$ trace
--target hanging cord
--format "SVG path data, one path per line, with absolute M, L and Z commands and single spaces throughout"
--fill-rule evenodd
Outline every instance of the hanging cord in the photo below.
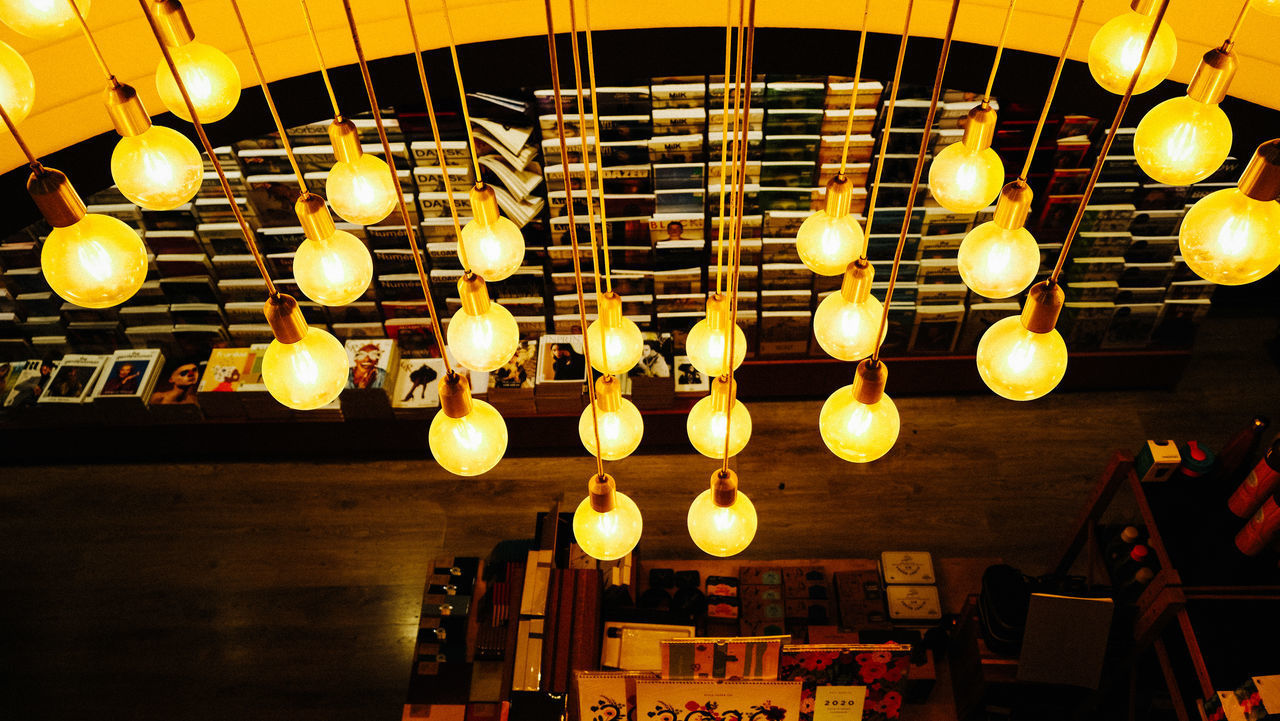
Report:
M 911 222 L 915 200 L 927 154 L 929 149 L 932 130 L 940 97 L 960 0 L 952 0 L 950 13 L 943 41 L 933 87 L 932 94 L 914 170 L 912 183 L 906 203 L 905 213 L 887 287 L 877 340 L 870 358 L 872 367 L 878 364 L 881 345 L 887 328 L 887 318 L 891 304 L 905 244 Z
M 869 198 L 866 225 L 866 236 L 871 235 L 883 167 L 894 114 L 908 39 L 914 0 L 907 0 L 904 24 L 899 46 L 896 63 L 884 125 L 881 131 L 879 160 L 876 164 L 871 193 Z M 865 243 L 861 259 L 866 259 L 867 248 Z M 885 304 L 887 308 L 889 300 L 886 296 Z
M 1252 0 L 1245 0 L 1237 17 L 1226 39 L 1221 47 L 1224 52 L 1230 52 L 1235 44 L 1235 40 L 1247 13 L 1251 6 Z
M 323 81 L 333 110 L 333 114 L 335 118 L 341 117 L 341 113 L 329 72 L 309 9 L 308 0 L 300 0 L 302 10 L 307 28 Z
M 581 155 L 589 234 L 589 243 L 592 256 L 594 286 L 598 295 L 601 289 L 601 280 L 598 260 L 592 177 L 590 167 L 590 149 L 588 145 L 586 117 L 583 99 L 583 88 L 577 29 L 575 0 L 568 0 L 570 20 L 570 34 L 573 70 L 575 81 L 575 94 L 581 144 Z M 571 202 L 568 190 L 570 182 L 567 164 L 565 168 L 566 192 L 566 202 Z M 602 365 L 608 366 L 606 351 L 601 345 Z M 592 105 L 593 118 L 599 115 L 598 106 Z M 586 326 L 584 318 L 583 325 L 585 339 Z M 603 193 L 600 200 L 603 207 Z M 596 315 L 600 317 L 599 306 Z
M 864 9 L 853 82 L 850 98 L 849 110 L 842 150 L 840 167 L 838 175 L 844 177 L 846 170 L 848 154 L 850 145 L 856 109 L 867 34 L 867 24 L 870 7 L 870 0 L 864 0 Z
M 1016 0 L 1010 0 L 1007 8 L 1003 25 L 997 46 L 991 69 L 984 93 L 982 103 L 989 103 L 991 98 L 991 94 L 1004 49 L 1007 35 L 1013 15 Z
M 381 113 L 351 6 L 351 0 L 342 0 L 370 107 L 396 192 L 399 210 L 412 253 L 416 271 L 422 286 L 426 303 L 432 324 L 432 328 L 448 378 L 457 377 L 449 361 L 440 321 L 435 306 L 430 280 L 424 268 L 422 257 L 413 223 L 406 207 L 400 187 L 395 161 L 382 119 Z
M 181 75 L 148 5 L 149 0 L 139 0 L 139 4 L 181 95 L 199 140 L 217 175 L 224 194 L 230 205 L 233 214 L 241 229 L 242 234 L 263 279 L 269 296 L 273 298 L 279 297 L 279 292 L 271 278 L 266 266 L 264 258 L 256 242 L 254 232 L 245 219 L 242 213 L 219 160 L 212 145 L 209 140 Z
M 1083 216 L 1099 177 L 1104 163 L 1132 97 L 1133 93 L 1163 20 L 1169 4 L 1169 0 L 1161 0 L 1160 4 L 1142 50 L 1138 63 L 1117 108 L 1115 115 L 1100 149 L 1071 225 L 1054 268 L 1048 280 L 1049 287 L 1055 285 L 1059 279 L 1067 258 L 1074 238 L 1081 224 Z
M 295 176 L 301 192 L 305 194 L 310 193 L 298 164 L 280 116 L 271 93 L 267 79 L 263 71 L 237 0 L 229 0 L 244 39 L 266 102 L 278 132 L 279 137 Z
M 98 64 L 106 77 L 112 88 L 119 87 L 118 81 L 110 70 L 101 49 L 92 34 L 82 12 L 78 6 L 77 0 L 66 0 L 70 6 Z
M 1018 179 L 1025 182 L 1027 178 L 1041 134 L 1045 126 L 1061 75 L 1066 61 L 1069 48 L 1074 35 L 1083 6 L 1085 0 L 1078 0 L 1053 76 L 1051 83 L 1029 146 L 1026 158 Z
M 749 142 L 749 118 L 742 112 L 743 86 L 743 73 L 746 8 L 745 0 L 739 0 L 739 9 L 737 27 L 737 48 L 733 79 L 732 131 L 733 137 L 730 143 L 728 184 L 729 190 L 729 218 L 721 218 L 722 226 L 727 221 L 727 227 L 720 228 L 721 247 L 728 250 L 729 255 L 728 264 L 732 265 L 735 231 L 734 214 L 741 194 L 745 192 L 745 170 L 739 174 L 739 156 L 746 153 L 742 142 Z M 724 292 L 719 289 L 719 281 L 723 273 L 722 267 L 717 267 L 718 294 Z M 729 90 L 726 84 L 725 92 L 727 97 Z M 729 82 L 728 75 L 725 83 Z
M 29 166 L 34 172 L 40 172 L 44 168 L 19 133 L 15 124 L 1 103 L 0 106 L 0 115 L 14 140 L 26 158 Z
M 716 295 L 722 294 L 723 288 L 723 274 L 725 243 L 725 225 L 726 167 L 728 161 L 729 115 L 730 94 L 728 90 L 732 70 L 731 61 L 733 54 L 732 13 L 732 0 L 726 0 L 725 45 L 724 68 L 722 79 L 723 84 L 720 162 L 719 206 L 717 234 Z
M 563 107 L 551 0 L 544 0 L 546 14 L 548 47 L 557 121 L 557 131 L 562 160 L 565 165 L 566 207 L 573 258 L 575 280 L 587 373 L 587 381 L 596 451 L 595 456 L 598 475 L 602 480 L 605 476 L 601 450 L 595 386 L 591 376 L 590 349 L 586 332 L 587 322 L 580 254 L 573 204 L 573 192 L 567 169 L 567 142 L 564 127 L 564 111 Z
M 605 287 L 607 293 L 612 293 L 611 270 L 611 261 L 609 252 L 607 214 L 604 198 L 604 185 L 602 151 L 599 121 L 599 106 L 597 92 L 590 14 L 590 0 L 584 0 L 584 25 L 587 53 L 589 81 L 593 123 L 595 156 L 596 160 L 596 176 L 600 199 L 600 223 L 601 255 L 603 259 Z M 586 163 L 585 148 L 583 158 Z M 593 263 L 597 262 L 593 256 Z
M 465 273 L 470 275 L 471 271 L 462 240 L 462 231 L 452 185 L 450 181 L 445 154 L 426 74 L 410 0 L 405 0 L 405 10 L 413 43 L 416 67 L 420 84 L 423 94 L 438 161 L 441 170 L 443 183 L 457 239 L 457 255 Z M 478 164 L 476 170 L 476 184 L 480 183 Z M 461 88 L 461 79 L 459 74 L 458 81 Z M 465 114 L 465 96 L 464 98 L 464 116 Z
M 466 129 L 472 161 L 474 168 L 476 184 L 481 184 L 479 158 L 467 102 L 454 35 L 446 0 L 441 0 L 444 21 L 458 90 L 459 94 L 464 125 Z M 406 0 L 406 7 L 410 1 Z

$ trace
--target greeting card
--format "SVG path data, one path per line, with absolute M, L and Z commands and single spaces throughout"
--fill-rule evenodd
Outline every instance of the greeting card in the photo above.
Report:
M 803 687 L 799 718 L 804 721 L 880 721 L 899 718 L 910 665 L 911 646 L 892 644 L 834 644 L 830 645 L 787 645 L 781 651 L 779 679 L 802 681 Z M 851 690 L 863 687 L 865 692 Z
M 692 681 L 636 681 L 636 720 L 641 721 L 794 721 L 800 718 L 801 686 L 800 681 L 724 681 L 714 680 Z

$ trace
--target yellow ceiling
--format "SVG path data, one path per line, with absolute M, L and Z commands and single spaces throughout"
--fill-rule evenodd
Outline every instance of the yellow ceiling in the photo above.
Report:
M 103 78 L 81 36 L 50 42 L 33 41 L 0 26 L 0 37 L 22 53 L 33 69 L 37 82 L 36 108 L 20 129 L 36 153 L 45 154 L 112 129 L 101 100 Z M 152 77 L 160 57 L 136 0 L 93 0 L 89 21 L 115 75 L 138 88 L 151 113 L 161 109 Z M 268 77 L 273 80 L 315 71 L 314 59 L 297 0 L 240 0 Z M 1251 12 L 1237 40 L 1240 70 L 1230 94 L 1267 107 L 1280 108 L 1280 62 L 1275 49 L 1280 46 L 1280 18 Z M 725 6 L 720 2 L 677 0 L 597 0 L 592 6 L 593 29 L 724 26 Z M 469 0 L 449 5 L 459 44 L 545 33 L 545 10 L 540 0 Z M 1179 39 L 1179 56 L 1170 78 L 1185 83 L 1205 50 L 1222 43 L 1243 0 L 1173 0 L 1167 16 Z M 796 27 L 852 30 L 859 26 L 862 4 L 857 0 L 758 0 L 757 21 L 760 27 Z M 1057 55 L 1075 3 L 1070 0 L 1020 0 L 1007 43 L 1012 49 Z M 368 54 L 375 58 L 412 52 L 401 0 L 352 0 Z M 257 84 L 228 0 L 190 0 L 185 3 L 198 39 L 226 50 L 238 66 L 245 85 Z M 340 0 L 308 0 L 331 66 L 356 62 Z M 997 41 L 1006 4 L 1005 0 L 963 0 L 956 28 L 956 40 L 991 45 Z M 1083 60 L 1096 27 L 1128 8 L 1127 0 L 1086 0 L 1080 27 L 1070 52 L 1072 59 Z M 436 48 L 447 44 L 437 0 L 412 0 L 424 48 Z M 946 0 L 917 0 L 911 34 L 940 37 L 951 4 Z M 903 0 L 871 0 L 870 31 L 897 35 L 902 26 Z M 24 161 L 12 141 L 0 140 L 0 171 L 16 167 Z M 558 28 L 567 28 L 567 0 L 555 0 Z

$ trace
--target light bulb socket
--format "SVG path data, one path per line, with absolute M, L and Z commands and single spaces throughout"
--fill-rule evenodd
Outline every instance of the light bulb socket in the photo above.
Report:
M 854 189 L 854 184 L 845 175 L 837 174 L 826 184 L 825 208 L 827 215 L 833 219 L 839 219 L 849 214 L 851 208 Z
M 351 163 L 359 159 L 363 154 L 362 148 L 357 127 L 352 121 L 339 115 L 329 124 L 328 133 L 335 158 L 339 162 Z
M 1194 100 L 1208 104 L 1219 104 L 1226 96 L 1228 88 L 1237 71 L 1238 63 L 1235 54 L 1223 46 L 1206 52 L 1187 86 L 1187 96 Z
M 598 411 L 605 413 L 613 413 L 620 410 L 622 397 L 621 390 L 621 385 L 614 376 L 606 374 L 598 377 L 595 382 L 596 404 Z
M 491 302 L 484 279 L 472 272 L 467 272 L 457 281 L 457 286 L 460 296 L 463 311 L 474 316 L 480 316 L 487 312 L 490 307 Z
M 288 294 L 280 293 L 268 298 L 264 305 L 264 313 L 271 328 L 275 339 L 285 344 L 292 344 L 298 342 L 304 338 L 309 329 L 307 322 L 300 309 L 296 300 Z
M 887 380 L 887 366 L 881 361 L 868 358 L 861 361 L 857 367 L 853 384 L 853 393 L 856 401 L 865 405 L 873 405 L 882 399 Z
M 714 410 L 729 413 L 733 406 L 736 396 L 736 381 L 731 374 L 727 374 L 715 377 L 711 383 L 711 392 L 712 406 Z
M 1054 330 L 1064 303 L 1064 292 L 1060 284 L 1051 283 L 1047 280 L 1035 284 L 1029 289 L 1021 316 L 1021 324 L 1029 331 L 1040 334 L 1048 333 Z
M 329 239 L 336 231 L 336 225 L 329 211 L 324 198 L 314 193 L 307 192 L 300 195 L 295 204 L 295 211 L 306 238 L 317 242 Z
M 1280 199 L 1280 139 L 1273 139 L 1262 144 L 1257 148 L 1250 162 L 1243 173 L 1238 184 L 1239 190 L 1248 197 L 1265 202 Z
M 108 113 L 117 132 L 122 137 L 131 137 L 139 135 L 152 127 L 152 122 L 136 90 L 130 85 L 114 82 L 104 92 L 104 100 Z
M 182 4 L 179 0 L 156 0 L 152 13 L 159 28 L 161 39 L 168 48 L 176 48 L 193 41 L 195 37 L 194 30 Z
M 607 513 L 613 511 L 616 507 L 616 483 L 612 476 L 605 474 L 594 474 L 589 481 L 589 496 L 592 509 L 598 513 Z
M 713 502 L 717 507 L 724 508 L 732 507 L 736 502 L 738 491 L 738 479 L 736 473 L 730 469 L 720 469 L 712 473 L 710 481 Z
M 87 211 L 84 203 L 64 173 L 55 169 L 40 166 L 32 172 L 27 182 L 27 190 L 46 221 L 55 228 L 69 227 L 84 218 Z
M 488 226 L 496 223 L 500 216 L 496 194 L 493 187 L 478 181 L 469 192 L 469 196 L 473 217 L 482 226 Z
M 850 303 L 857 304 L 865 302 L 869 296 L 874 276 L 874 268 L 867 258 L 859 258 L 848 265 L 843 277 L 840 292 L 844 300 Z
M 997 122 L 997 112 L 988 102 L 984 101 L 969 111 L 963 132 L 962 141 L 971 152 L 979 152 L 990 147 L 995 134 Z
M 714 293 L 708 296 L 706 308 L 706 314 L 708 325 L 716 331 L 727 331 L 731 318 L 730 300 L 726 294 Z
M 597 293 L 597 313 L 603 328 L 608 329 L 616 329 L 621 327 L 623 318 L 621 297 L 617 293 L 611 292 Z
M 473 406 L 469 378 L 467 374 L 461 374 L 454 372 L 449 372 L 437 382 L 438 392 L 441 404 L 441 411 L 449 418 L 461 418 L 471 414 Z
M 1160 4 L 1160 0 L 1131 0 L 1130 6 L 1133 11 L 1144 16 L 1153 16 Z
M 998 226 L 1008 230 L 1014 230 L 1024 227 L 1026 220 L 1029 215 L 1034 194 L 1028 184 L 1020 178 L 1007 184 L 1003 187 L 995 209 L 993 220 Z

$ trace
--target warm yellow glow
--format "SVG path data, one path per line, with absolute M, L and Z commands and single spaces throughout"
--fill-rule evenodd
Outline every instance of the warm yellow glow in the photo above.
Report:
M 241 82 L 237 68 L 224 52 L 196 40 L 169 50 L 202 123 L 212 123 L 225 117 L 236 107 L 240 94 Z M 163 103 L 168 110 L 188 122 L 192 121 L 180 91 L 166 62 L 162 58 L 159 64 L 156 78 L 158 91 Z
M 472 271 L 487 281 L 494 282 L 506 279 L 522 265 L 525 252 L 525 243 L 521 230 L 512 221 L 500 215 L 495 222 L 483 226 L 474 218 L 463 227 L 461 236 L 466 258 Z
M 851 303 L 844 298 L 839 290 L 824 298 L 814 314 L 814 334 L 823 350 L 834 358 L 846 361 L 858 360 L 870 356 L 879 341 L 883 342 L 879 332 L 883 305 L 878 299 L 869 295 L 863 303 Z
M 30 68 L 23 57 L 9 45 L 0 40 L 0 103 L 16 126 L 28 117 L 33 107 L 35 90 L 34 77 Z M 7 127 L 0 123 L 0 133 L 8 133 Z
M 991 221 L 978 226 L 968 233 L 958 249 L 958 264 L 961 278 L 970 289 L 983 297 L 995 299 L 1012 297 L 1027 288 L 1034 278 L 1040 264 L 1040 255 L 1036 240 L 1024 226 L 1011 230 Z
M 147 251 L 136 231 L 118 219 L 106 215 L 88 214 L 71 226 L 53 229 L 44 242 L 41 253 L 41 265 L 45 278 L 52 290 L 65 300 L 85 308 L 105 308 L 118 305 L 134 295 L 145 280 L 148 264 Z
M 338 230 L 324 240 L 305 239 L 298 247 L 293 264 L 294 276 L 300 290 L 313 301 L 327 306 L 342 306 L 357 300 L 366 292 L 371 281 L 373 269 L 370 253 L 364 243 L 346 231 Z
M 900 418 L 895 404 L 889 396 L 883 394 L 879 401 L 869 405 L 859 402 L 855 396 L 852 384 L 836 390 L 827 400 L 820 413 L 819 424 L 820 434 L 827 447 L 841 459 L 852 462 L 865 463 L 877 460 L 888 452 L 895 444 L 900 431 Z
M 686 338 L 686 352 L 694 368 L 711 377 L 718 377 L 731 371 L 725 367 L 725 359 L 729 344 L 728 335 L 724 329 L 713 329 L 707 319 L 703 318 L 694 325 Z M 747 348 L 745 333 L 735 324 L 733 329 L 734 333 L 732 369 L 737 369 L 745 358 Z
M 976 152 L 971 151 L 962 141 L 950 145 L 934 157 L 930 165 L 928 185 L 931 194 L 942 207 L 956 213 L 974 213 L 992 204 L 999 194 L 1004 183 L 1004 168 L 999 156 L 989 147 Z
M 731 457 L 739 453 L 747 444 L 750 438 L 752 427 L 751 416 L 745 405 L 740 400 L 734 399 L 731 414 L 731 424 L 725 411 L 716 409 L 713 402 L 713 396 L 709 395 L 698 401 L 690 411 L 687 418 L 687 432 L 691 443 L 698 452 L 705 456 L 716 459 L 724 458 L 726 434 L 726 424 L 730 435 L 729 456 Z
M 573 525 L 575 541 L 586 554 L 598 560 L 608 561 L 620 559 L 630 553 L 634 549 L 641 537 L 643 524 L 642 516 L 634 501 L 624 494 L 614 491 L 615 508 L 605 513 L 599 513 L 592 508 L 589 496 L 580 503 L 574 514 Z
M 298 410 L 310 410 L 322 407 L 336 399 L 346 384 L 348 373 L 348 357 L 341 342 L 325 330 L 311 327 L 299 342 L 287 344 L 274 339 L 266 350 L 262 366 L 262 379 L 270 394 L 283 405 Z
M 336 213 L 347 222 L 359 225 L 372 225 L 385 219 L 397 206 L 397 189 L 391 178 L 389 166 L 382 159 L 372 155 L 362 154 L 355 162 L 338 162 L 333 165 L 326 180 L 326 191 L 328 199 Z
M 1146 16 L 1130 11 L 1108 21 L 1096 33 L 1089 47 L 1088 66 L 1096 82 L 1110 92 L 1121 95 L 1125 92 L 1141 59 L 1142 52 L 1155 16 Z M 1167 18 L 1161 24 L 1135 87 L 1134 94 L 1144 93 L 1157 85 L 1167 76 L 1175 61 L 1177 52 L 1177 40 Z
M 1205 179 L 1220 167 L 1229 154 L 1232 143 L 1232 129 L 1229 119 L 1217 104 L 1206 104 L 1185 96 L 1165 100 L 1147 113 L 1138 125 L 1133 139 L 1135 156 L 1139 165 L 1146 174 L 1158 182 L 1173 185 L 1188 185 Z
M 1280 0 L 1255 0 L 1251 7 L 1263 13 L 1274 16 L 1280 17 Z
M 1024 401 L 1037 399 L 1052 391 L 1063 378 L 1069 357 L 1065 343 L 1056 329 L 1046 333 L 1034 333 L 1023 327 L 1020 316 L 1010 316 L 999 321 L 986 330 L 979 343 L 976 354 L 976 362 L 981 378 L 994 393 L 1011 400 Z
M 720 557 L 727 557 L 735 555 L 746 549 L 753 539 L 757 529 L 758 520 L 754 505 L 744 492 L 736 492 L 734 503 L 726 508 L 715 505 L 713 490 L 707 488 L 690 505 L 687 521 L 690 536 L 696 545 L 707 554 Z
M 508 432 L 505 422 L 497 410 L 485 401 L 472 398 L 471 403 L 471 412 L 462 418 L 451 418 L 441 411 L 436 414 L 429 428 L 429 447 L 437 462 L 447 471 L 460 476 L 473 476 L 482 474 L 493 468 L 503 458 L 508 442 Z
M 602 447 L 601 458 L 606 461 L 615 461 L 623 459 L 635 451 L 642 439 L 644 428 L 642 415 L 631 401 L 621 397 L 619 410 L 607 413 L 596 404 L 600 441 Z M 596 442 L 592 415 L 592 407 L 588 406 L 581 414 L 578 427 L 580 438 L 586 449 L 591 455 L 596 455 Z
M 591 355 L 592 367 L 603 374 L 616 375 L 627 373 L 640 361 L 644 349 L 642 333 L 634 322 L 623 316 L 620 323 L 615 327 L 604 328 L 600 317 L 588 324 L 587 340 Z
M 488 310 L 482 315 L 472 315 L 464 308 L 455 313 L 447 327 L 447 340 L 450 351 L 462 366 L 475 371 L 492 372 L 509 361 L 514 354 L 519 341 L 518 327 L 512 314 L 497 302 L 491 301 Z
M 171 128 L 154 125 L 139 135 L 121 138 L 113 151 L 110 164 L 112 176 L 120 192 L 133 203 L 150 210 L 172 210 L 194 199 L 202 183 L 203 165 L 201 154 L 189 139 Z
M 1183 259 L 1197 275 L 1212 282 L 1227 285 L 1247 284 L 1265 277 L 1280 265 L 1280 204 L 1275 201 L 1261 201 L 1248 197 L 1235 187 L 1214 192 L 1195 203 L 1183 219 L 1179 236 L 1179 245 Z
M 797 252 L 803 263 L 813 272 L 820 275 L 831 276 L 843 274 L 849 264 L 861 256 L 866 249 L 866 241 L 862 228 L 851 213 L 838 218 L 832 218 L 825 209 L 814 212 L 805 220 L 797 234 Z
M 67 0 L 0 0 L 0 21 L 15 31 L 28 37 L 44 40 L 53 40 L 67 37 L 77 32 L 78 22 Z M 90 0 L 75 0 L 81 14 L 87 18 L 90 8 Z

